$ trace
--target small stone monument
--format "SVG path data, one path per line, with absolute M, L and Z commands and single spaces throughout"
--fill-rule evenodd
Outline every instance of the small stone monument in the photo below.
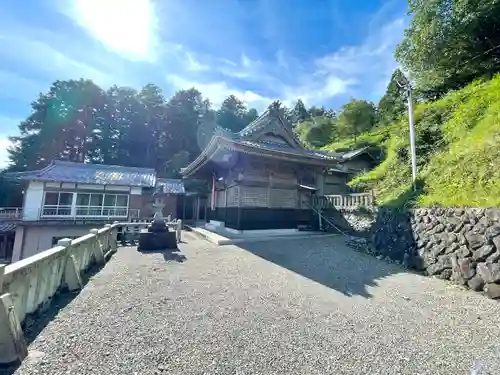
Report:
M 150 225 L 145 229 L 141 230 L 139 237 L 139 241 L 138 250 L 145 251 L 168 250 L 177 249 L 176 232 L 169 231 L 161 212 L 156 212 Z

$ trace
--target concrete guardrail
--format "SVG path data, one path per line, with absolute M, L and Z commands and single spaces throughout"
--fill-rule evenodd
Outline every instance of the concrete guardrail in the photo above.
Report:
M 81 276 L 94 264 L 103 265 L 110 255 L 117 250 L 117 229 L 129 223 L 106 224 L 103 229 L 92 229 L 90 233 L 86 235 L 73 240 L 61 239 L 55 247 L 9 265 L 0 265 L 0 364 L 16 363 L 23 360 L 27 355 L 27 349 L 21 325 L 26 316 L 48 305 L 57 291 L 62 290 L 74 291 L 81 289 L 83 285 Z

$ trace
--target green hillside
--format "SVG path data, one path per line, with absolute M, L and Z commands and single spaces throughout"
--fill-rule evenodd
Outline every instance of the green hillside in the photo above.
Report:
M 415 110 L 418 176 L 418 190 L 416 194 L 411 191 L 411 161 L 409 149 L 408 124 L 406 116 L 396 123 L 359 136 L 356 140 L 352 140 L 331 144 L 324 148 L 328 150 L 343 150 L 368 145 L 376 152 L 380 151 L 382 158 L 381 164 L 373 170 L 356 178 L 350 183 L 354 186 L 374 189 L 380 204 L 396 207 L 423 206 L 500 206 L 500 74 L 492 81 L 477 81 L 458 91 L 451 92 L 440 100 L 417 105 Z

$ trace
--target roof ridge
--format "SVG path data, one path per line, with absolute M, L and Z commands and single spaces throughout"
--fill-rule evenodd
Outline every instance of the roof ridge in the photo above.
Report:
M 270 113 L 269 109 L 266 109 L 263 113 L 246 126 L 241 130 L 240 131 L 235 133 L 236 134 L 241 136 L 243 135 L 262 121 Z
M 157 178 L 157 182 L 161 183 L 162 182 L 168 182 L 173 181 L 177 182 L 179 181 L 183 181 L 182 179 L 178 178 Z
M 124 170 L 151 171 L 155 171 L 155 168 L 133 167 L 117 165 L 104 164 L 94 163 L 85 163 L 68 161 L 60 160 L 54 160 L 50 166 L 52 167 L 55 165 L 76 166 L 85 168 L 97 166 L 101 168 L 111 169 L 116 169 L 116 168 Z M 45 171 L 43 169 L 39 171 Z

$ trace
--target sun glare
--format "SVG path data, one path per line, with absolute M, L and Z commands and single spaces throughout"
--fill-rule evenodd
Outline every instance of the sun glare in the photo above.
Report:
M 79 23 L 89 31 L 92 35 L 98 39 L 108 48 L 130 59 L 137 60 L 154 60 L 155 42 L 156 19 L 153 6 L 150 0 L 76 0 L 76 11 Z

